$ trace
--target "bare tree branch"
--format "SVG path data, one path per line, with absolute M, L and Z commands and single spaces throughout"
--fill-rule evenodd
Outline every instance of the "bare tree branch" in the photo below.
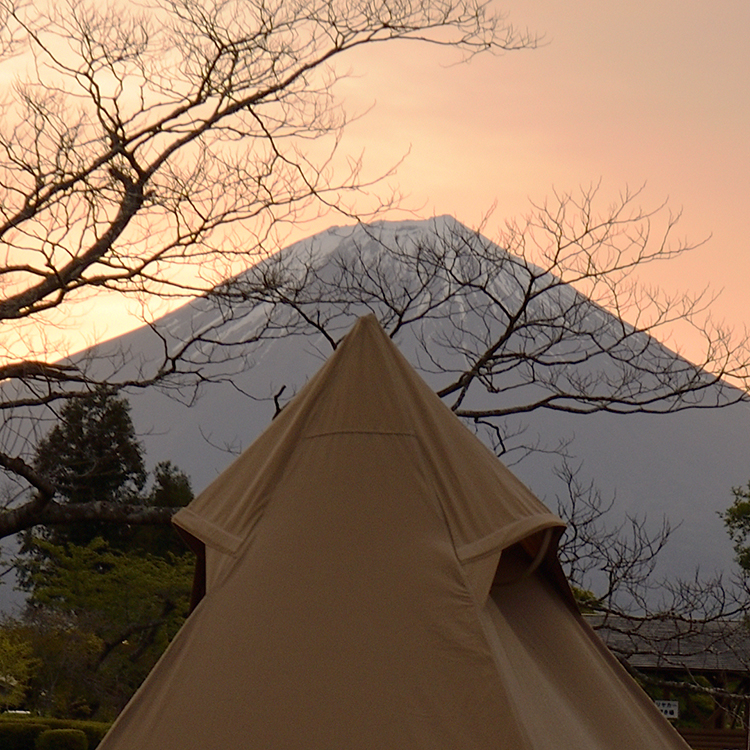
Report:
M 139 523 L 141 517 L 164 521 L 169 515 L 131 508 L 119 514 L 103 505 L 69 510 L 53 502 L 55 488 L 26 460 L 65 400 L 83 397 L 98 387 L 138 389 L 160 384 L 189 401 L 204 382 L 242 355 L 215 349 L 215 325 L 198 326 L 179 341 L 153 326 L 155 349 L 148 361 L 129 351 L 56 363 L 54 335 L 76 303 L 103 290 L 138 299 L 187 299 L 213 294 L 216 284 L 270 254 L 274 228 L 316 210 L 333 210 L 352 220 L 347 195 L 362 197 L 377 181 L 362 178 L 360 161 L 351 159 L 344 171 L 334 165 L 347 118 L 333 91 L 337 59 L 358 47 L 401 40 L 447 46 L 466 57 L 485 51 L 496 53 L 535 46 L 534 36 L 515 29 L 480 0 L 347 2 L 334 1 L 152 0 L 104 7 L 88 0 L 67 0 L 40 8 L 24 0 L 0 0 L 0 64 L 8 72 L 18 51 L 28 63 L 0 107 L 0 345 L 17 337 L 42 337 L 22 362 L 0 349 L 1 396 L 0 465 L 11 479 L 35 494 L 31 500 L 21 491 L 3 514 L 0 534 L 13 533 L 34 523 L 61 523 L 96 516 L 117 522 Z M 357 214 L 372 215 L 393 204 L 386 198 Z

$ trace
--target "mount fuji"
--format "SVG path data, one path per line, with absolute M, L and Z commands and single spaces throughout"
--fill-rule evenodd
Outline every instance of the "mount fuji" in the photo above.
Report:
M 204 357 L 209 380 L 187 404 L 156 388 L 130 392 L 133 422 L 142 439 L 149 462 L 169 460 L 186 472 L 198 493 L 262 432 L 276 411 L 316 371 L 360 314 L 374 311 L 401 350 L 437 392 L 454 382 L 495 314 L 490 299 L 512 309 L 525 285 L 529 267 L 538 273 L 534 284 L 549 287 L 535 304 L 537 315 L 555 323 L 555 309 L 570 309 L 581 320 L 589 338 L 622 335 L 625 324 L 566 285 L 514 258 L 448 217 L 434 219 L 333 228 L 289 247 L 249 270 L 215 300 L 198 298 L 154 323 L 98 346 L 94 355 L 106 358 L 110 352 L 126 352 L 132 367 L 143 368 L 165 348 L 177 349 L 188 338 L 200 339 L 192 359 Z M 742 400 L 722 408 L 701 408 L 665 413 L 571 413 L 565 410 L 540 408 L 524 413 L 517 408 L 540 397 L 544 390 L 530 363 L 521 375 L 515 369 L 498 373 L 490 388 L 476 386 L 446 395 L 446 403 L 470 411 L 490 407 L 517 411 L 499 422 L 504 432 L 479 428 L 482 439 L 508 442 L 502 459 L 553 511 L 566 488 L 554 469 L 561 459 L 553 450 L 562 444 L 584 482 L 592 481 L 612 506 L 609 512 L 615 520 L 628 514 L 646 518 L 657 529 L 665 516 L 674 528 L 671 539 L 661 555 L 660 573 L 685 576 L 700 568 L 705 574 L 734 568 L 732 548 L 718 513 L 732 502 L 731 488 L 750 480 L 750 406 Z M 545 351 L 555 353 L 555 388 L 564 382 L 569 389 L 593 376 L 615 382 L 610 364 L 580 357 L 581 342 L 559 342 Z M 428 280 L 425 269 L 438 263 L 426 250 L 431 239 L 452 236 L 451 248 L 441 252 L 440 271 Z M 485 293 L 478 297 L 470 285 L 452 297 L 448 288 L 458 278 L 484 279 Z M 710 404 L 731 387 L 722 383 L 705 389 L 700 398 Z M 641 344 L 660 357 L 678 358 L 652 339 Z M 482 263 L 490 256 L 504 259 L 499 273 L 487 273 Z M 219 341 L 224 362 L 208 365 L 209 349 Z M 462 253 L 460 246 L 481 241 L 480 258 Z M 508 350 L 528 352 L 531 343 L 518 336 Z M 382 303 L 385 298 L 404 300 L 408 313 Z M 628 384 L 650 388 L 648 373 Z M 539 376 L 549 384 L 550 372 Z M 622 361 L 614 346 L 609 350 Z

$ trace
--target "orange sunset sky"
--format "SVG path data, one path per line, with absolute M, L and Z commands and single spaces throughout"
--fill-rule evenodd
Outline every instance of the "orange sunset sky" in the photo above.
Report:
M 667 199 L 672 210 L 684 212 L 677 233 L 693 243 L 711 237 L 699 250 L 651 270 L 644 281 L 664 287 L 669 293 L 710 288 L 721 295 L 712 306 L 712 316 L 740 331 L 750 325 L 750 244 L 748 233 L 750 186 L 750 4 L 745 0 L 724 0 L 711 4 L 694 0 L 654 0 L 619 3 L 596 0 L 511 0 L 500 6 L 508 11 L 510 21 L 544 36 L 543 47 L 496 57 L 478 57 L 467 65 L 441 69 L 439 53 L 414 47 L 386 60 L 370 52 L 369 65 L 352 85 L 351 101 L 358 97 L 376 102 L 375 110 L 355 130 L 370 157 L 384 152 L 394 157 L 407 143 L 412 152 L 398 173 L 398 184 L 425 213 L 449 213 L 474 226 L 494 201 L 498 204 L 485 230 L 490 238 L 505 219 L 527 212 L 530 199 L 540 202 L 555 189 L 566 191 L 601 181 L 604 193 L 646 185 L 641 204 L 650 208 Z
M 678 234 L 696 242 L 712 236 L 698 251 L 650 271 L 644 281 L 661 285 L 669 292 L 710 288 L 722 294 L 712 307 L 713 316 L 737 328 L 750 327 L 750 246 L 746 224 L 750 215 L 750 4 L 747 0 L 657 0 L 622 2 L 599 0 L 509 0 L 496 6 L 508 12 L 511 23 L 544 36 L 542 47 L 497 57 L 483 56 L 458 66 L 448 51 L 411 43 L 374 47 L 348 59 L 352 76 L 336 86 L 349 113 L 368 112 L 349 127 L 342 147 L 352 153 L 364 152 L 365 165 L 374 173 L 410 152 L 393 181 L 419 215 L 449 214 L 475 227 L 494 203 L 496 207 L 484 230 L 491 239 L 505 220 L 526 213 L 530 200 L 540 202 L 555 189 L 565 191 L 601 181 L 604 195 L 646 185 L 640 204 L 650 209 L 667 199 L 673 211 L 684 211 Z M 130 324 L 113 302 L 85 303 L 99 337 L 114 336 Z

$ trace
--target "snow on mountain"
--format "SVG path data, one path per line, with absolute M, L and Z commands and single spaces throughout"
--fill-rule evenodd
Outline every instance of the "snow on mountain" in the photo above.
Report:
M 461 250 L 470 233 L 450 217 L 332 229 L 291 246 L 239 277 L 239 293 L 216 304 L 201 298 L 158 320 L 157 328 L 172 349 L 198 331 L 206 335 L 203 357 L 214 339 L 243 352 L 245 361 L 225 361 L 222 381 L 201 386 L 200 398 L 188 406 L 155 389 L 130 393 L 135 428 L 141 433 L 150 463 L 169 459 L 190 475 L 196 492 L 201 490 L 262 432 L 274 414 L 274 394 L 287 399 L 322 365 L 332 348 L 324 334 L 300 323 L 299 311 L 324 323 L 337 339 L 345 333 L 359 315 L 373 310 L 393 328 L 395 311 L 386 309 L 378 299 L 377 286 L 387 282 L 390 294 L 414 297 L 413 314 L 421 319 L 400 329 L 393 339 L 436 391 L 445 385 L 465 361 L 491 311 L 488 300 L 466 291 L 451 297 L 452 277 L 485 279 L 486 267 Z M 718 513 L 731 503 L 731 488 L 750 480 L 750 409 L 746 403 L 724 408 L 693 410 L 667 415 L 597 413 L 586 415 L 540 410 L 510 418 L 510 428 L 519 428 L 525 441 L 551 447 L 568 440 L 572 463 L 580 463 L 582 480 L 593 480 L 606 498 L 615 497 L 612 514 L 646 514 L 656 528 L 665 515 L 677 529 L 661 560 L 663 573 L 688 575 L 698 566 L 706 572 L 732 569 L 732 550 Z M 625 325 L 565 285 L 556 285 L 537 305 L 553 319 L 561 301 L 586 318 L 591 337 L 611 335 L 613 342 Z M 559 458 L 548 453 L 533 453 L 514 463 L 521 453 L 506 456 L 516 474 L 553 508 L 565 489 L 553 469 Z M 504 259 L 501 272 L 486 280 L 494 297 L 510 307 L 531 276 L 521 263 L 484 239 L 481 256 Z M 128 352 L 134 366 L 144 366 L 164 345 L 151 329 L 142 328 L 99 347 L 100 354 L 117 348 Z M 574 380 L 586 337 L 572 342 L 552 342 L 545 356 L 556 358 L 550 376 Z M 470 390 L 463 405 L 480 406 L 490 399 L 521 400 L 531 398 L 540 385 L 512 373 L 504 383 L 506 395 L 492 395 L 480 389 Z M 454 238 L 443 248 L 442 271 L 429 281 L 421 275 L 434 261 L 425 250 L 425 240 L 437 236 Z M 295 304 L 255 303 L 258 287 L 279 284 L 279 296 Z M 586 366 L 596 368 L 596 376 L 614 378 L 609 365 L 596 359 Z M 662 345 L 648 341 L 654 357 L 666 356 Z M 510 345 L 520 351 L 532 344 L 520 337 Z M 315 279 L 306 278 L 311 265 L 318 269 Z M 549 283 L 550 277 L 540 277 L 533 284 Z M 395 256 L 383 248 L 402 248 Z M 380 271 L 367 280 L 368 269 Z

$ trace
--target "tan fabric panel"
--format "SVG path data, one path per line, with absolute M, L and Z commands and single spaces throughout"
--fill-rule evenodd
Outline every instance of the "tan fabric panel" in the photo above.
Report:
M 512 584 L 494 587 L 481 615 L 495 656 L 498 673 L 506 686 L 515 720 L 523 724 L 527 736 L 535 750 L 557 750 L 584 747 L 588 750 L 630 750 L 647 747 L 651 750 L 685 750 L 688 746 L 586 624 L 576 610 L 572 609 L 540 572 Z M 517 577 L 529 560 L 524 555 L 513 562 Z
M 449 411 L 414 372 L 372 318 L 361 319 L 328 362 L 255 443 L 177 518 L 178 525 L 206 544 L 207 594 L 100 746 L 100 750 L 582 750 L 684 750 L 685 745 L 574 612 L 554 551 L 562 525 Z
M 509 711 L 511 703 L 501 680 L 454 550 L 417 441 L 413 436 L 334 434 L 302 440 L 249 542 L 222 583 L 209 592 L 101 746 L 101 750 L 172 750 L 304 748 L 314 750 L 402 748 L 432 750 L 531 749 Z M 317 470 L 328 476 L 325 484 L 308 480 Z
M 382 330 L 373 315 L 360 319 L 317 375 L 300 392 L 253 445 L 185 509 L 178 512 L 174 522 L 226 557 L 219 566 L 231 567 L 231 559 L 262 516 L 271 492 L 284 473 L 300 441 L 311 436 L 339 433 L 352 434 L 412 435 L 418 440 L 457 553 L 464 563 L 478 601 L 486 598 L 494 567 L 503 548 L 543 529 L 564 526 L 452 413 L 420 378 Z M 320 468 L 313 468 L 309 481 L 327 482 L 327 474 Z M 221 580 L 221 570 L 208 574 L 212 581 Z

